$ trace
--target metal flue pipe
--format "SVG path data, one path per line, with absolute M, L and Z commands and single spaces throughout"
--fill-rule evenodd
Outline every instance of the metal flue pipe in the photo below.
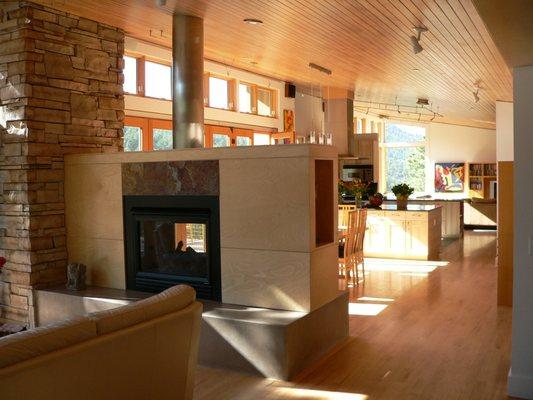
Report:
M 204 147 L 204 102 L 203 85 L 204 63 L 204 45 L 203 18 L 179 14 L 173 14 L 172 46 L 173 70 L 172 88 L 173 92 L 173 149 Z

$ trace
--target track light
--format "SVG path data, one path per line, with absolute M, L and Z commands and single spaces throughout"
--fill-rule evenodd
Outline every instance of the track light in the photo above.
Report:
M 413 30 L 415 32 L 416 36 L 410 36 L 411 44 L 412 42 L 413 51 L 416 55 L 417 54 L 424 50 L 423 49 L 423 48 L 420 44 L 421 35 L 422 33 L 427 31 L 427 28 L 423 27 L 414 27 Z
M 480 99 L 479 94 L 479 90 L 481 89 L 477 88 L 476 89 L 473 93 L 472 91 L 474 98 L 474 102 L 477 103 L 478 103 Z
M 482 81 L 478 80 L 474 83 L 474 90 L 472 93 L 474 98 L 474 102 L 477 103 L 479 102 L 480 98 L 479 94 L 481 89 L 481 82 Z

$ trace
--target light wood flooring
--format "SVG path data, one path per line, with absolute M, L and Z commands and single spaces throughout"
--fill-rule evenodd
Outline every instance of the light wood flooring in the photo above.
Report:
M 350 339 L 344 346 L 291 382 L 276 381 L 229 371 L 200 367 L 197 373 L 195 400 L 240 399 L 256 399 L 397 400 L 412 399 L 451 400 L 455 399 L 480 400 L 506 399 L 506 381 L 509 365 L 511 326 L 511 308 L 496 306 L 496 278 L 495 255 L 496 235 L 492 232 L 466 232 L 464 239 L 445 243 L 441 255 L 442 263 L 420 262 L 368 262 L 365 284 L 350 290 Z

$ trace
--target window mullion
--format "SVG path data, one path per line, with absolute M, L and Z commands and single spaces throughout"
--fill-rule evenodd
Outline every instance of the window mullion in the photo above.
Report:
M 145 95 L 145 58 L 143 57 L 139 57 L 141 58 L 137 58 L 137 94 L 144 97 Z
M 252 88 L 252 114 L 257 114 L 258 112 L 258 102 L 257 89 L 257 85 L 253 85 L 251 86 Z

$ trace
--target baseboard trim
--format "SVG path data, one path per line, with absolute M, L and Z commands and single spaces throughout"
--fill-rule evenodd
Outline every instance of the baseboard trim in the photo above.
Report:
M 533 399 L 533 376 L 522 376 L 513 374 L 511 369 L 508 376 L 508 394 L 513 397 L 524 399 Z

